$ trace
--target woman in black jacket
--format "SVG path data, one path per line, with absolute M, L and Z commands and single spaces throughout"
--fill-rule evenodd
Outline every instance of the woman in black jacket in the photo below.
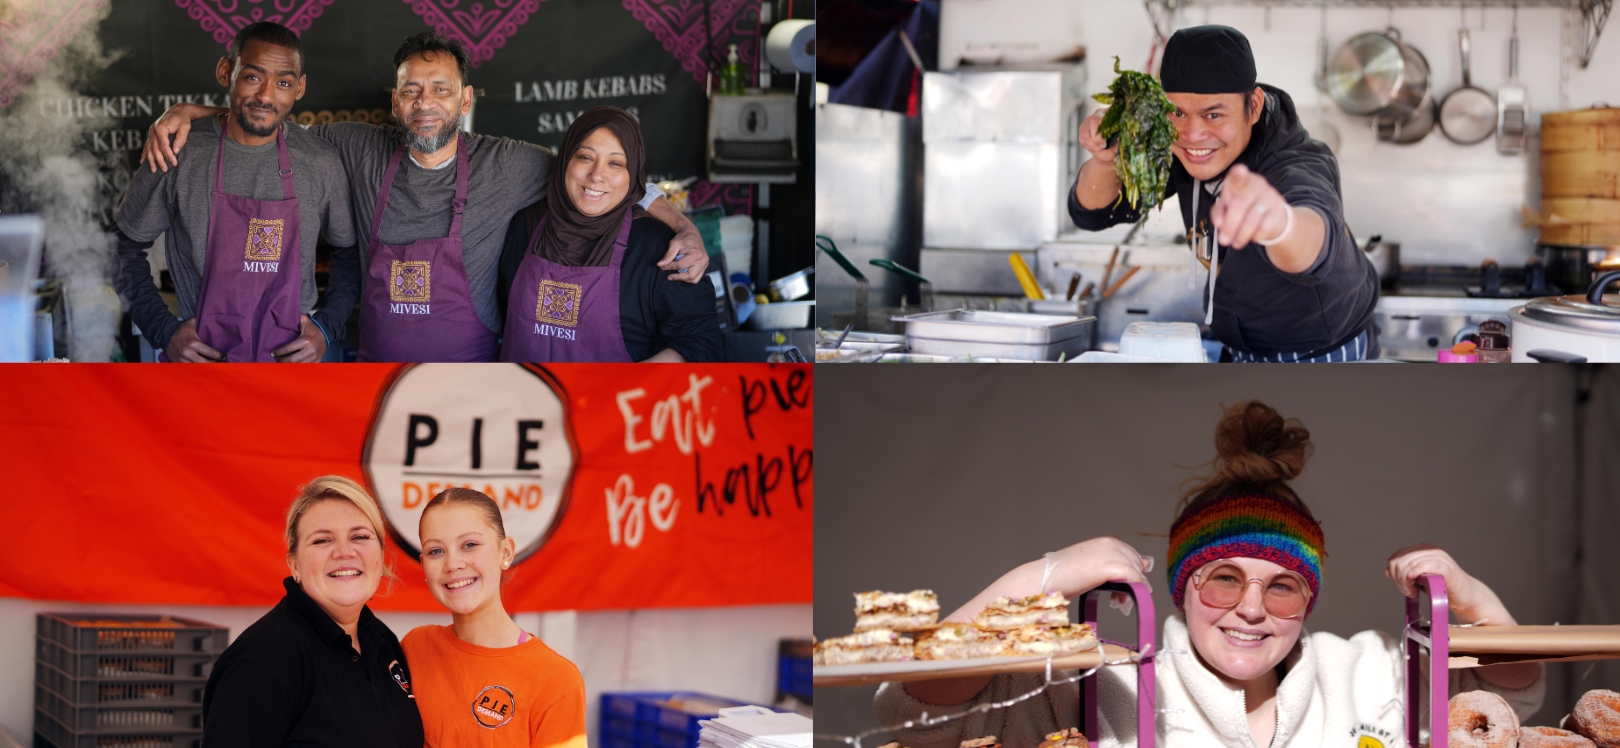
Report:
M 204 692 L 204 747 L 211 748 L 310 746 L 385 748 L 420 748 L 424 743 L 423 728 L 411 690 L 410 675 L 397 637 L 365 607 L 383 579 L 395 579 L 384 557 L 384 523 L 376 501 L 355 480 L 327 475 L 306 485 L 289 510 L 286 527 L 290 576 L 282 581 L 287 595 L 268 613 L 241 633 L 215 664 Z

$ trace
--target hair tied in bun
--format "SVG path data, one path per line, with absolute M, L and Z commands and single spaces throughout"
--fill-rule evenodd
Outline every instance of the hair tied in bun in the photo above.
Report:
M 1216 427 L 1215 436 L 1216 457 L 1210 462 L 1211 474 L 1189 490 L 1178 508 L 1178 517 L 1210 501 L 1241 493 L 1260 493 L 1278 496 L 1309 514 L 1308 509 L 1287 483 L 1300 475 L 1312 452 L 1309 432 L 1298 419 L 1286 419 L 1272 407 L 1258 400 L 1239 402 L 1227 408 Z

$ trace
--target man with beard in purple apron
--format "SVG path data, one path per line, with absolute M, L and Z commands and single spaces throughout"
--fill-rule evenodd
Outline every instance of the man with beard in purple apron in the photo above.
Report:
M 392 95 L 395 128 L 361 123 L 335 123 L 307 128 L 337 146 L 347 172 L 357 225 L 363 228 L 360 358 L 375 361 L 494 361 L 502 318 L 496 302 L 497 266 L 510 216 L 541 198 L 556 158 L 550 150 L 520 140 L 460 133 L 461 118 L 469 115 L 473 102 L 469 60 L 459 42 L 427 32 L 407 39 L 395 53 L 396 85 Z M 648 204 L 648 213 L 677 231 L 658 267 L 673 272 L 668 279 L 693 283 L 704 280 L 708 257 L 695 226 L 660 197 Z M 218 110 L 181 103 L 172 108 L 152 126 L 143 160 L 157 168 L 167 168 L 183 143 L 190 121 Z
M 722 342 L 714 311 L 715 290 L 708 278 L 695 285 L 663 283 L 652 264 L 668 242 L 669 229 L 646 215 L 637 205 L 645 175 L 645 151 L 639 122 L 625 110 L 604 105 L 582 113 L 570 126 L 559 149 L 559 166 L 551 175 L 546 200 L 514 217 L 501 261 L 501 285 L 498 294 L 506 313 L 500 360 L 512 362 L 712 362 L 721 359 Z
M 340 340 L 355 297 L 333 294 L 325 308 L 316 312 L 315 257 L 319 235 L 340 249 L 333 259 L 334 275 L 359 272 L 347 190 L 336 148 L 300 129 L 285 127 L 287 115 L 305 87 L 299 38 L 282 25 L 263 21 L 242 28 L 215 69 L 218 81 L 229 89 L 230 109 L 196 124 L 196 155 L 161 175 L 137 169 L 118 210 L 118 268 L 115 285 L 135 324 L 158 351 L 158 360 L 193 362 L 218 361 L 303 362 L 320 361 L 331 340 Z M 178 298 L 179 317 L 170 311 L 153 280 L 146 253 L 159 236 L 166 236 L 166 255 Z

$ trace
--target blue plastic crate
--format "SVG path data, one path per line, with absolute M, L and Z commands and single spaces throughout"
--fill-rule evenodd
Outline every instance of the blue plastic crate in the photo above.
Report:
M 633 736 L 610 730 L 603 730 L 601 734 L 601 743 L 608 748 L 644 748 Z
M 696 748 L 699 738 L 698 731 L 688 732 L 678 730 L 660 729 L 657 736 L 657 748 Z
M 614 737 L 619 743 L 608 748 L 696 748 L 701 721 L 718 717 L 718 709 L 748 705 L 746 702 L 694 692 L 633 692 L 629 693 L 602 693 L 601 698 L 601 735 Z
M 788 657 L 780 657 L 779 662 L 779 671 L 778 690 L 806 699 L 812 692 L 812 662 L 810 658 Z

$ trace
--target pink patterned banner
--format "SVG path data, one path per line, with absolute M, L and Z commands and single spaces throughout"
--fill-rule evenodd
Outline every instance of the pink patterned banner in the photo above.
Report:
M 199 23 L 204 32 L 211 32 L 215 43 L 228 44 L 238 31 L 252 23 L 266 21 L 278 23 L 301 35 L 335 0 L 175 0 L 176 6 L 186 10 L 189 17 Z
M 714 183 L 699 179 L 689 190 L 688 205 L 694 208 L 716 205 L 723 206 L 726 215 L 752 215 L 752 191 L 753 185 L 736 183 Z
M 489 0 L 489 5 L 477 1 L 463 7 L 463 0 L 403 0 L 420 17 L 442 36 L 459 40 L 465 46 L 471 66 L 475 68 L 493 58 L 495 54 L 539 8 L 543 0 Z
M 10 0 L 11 12 L 9 16 L 0 16 L 0 108 L 7 108 L 27 82 L 32 79 L 69 39 L 79 32 L 85 23 L 108 5 L 109 0 Z
M 667 51 L 675 56 L 700 85 L 704 85 L 706 73 L 711 69 L 717 72 L 727 61 L 728 45 L 737 44 L 740 63 L 750 72 L 750 80 L 754 80 L 758 51 L 756 42 L 759 31 L 759 0 L 622 0 L 624 7 L 651 32 Z

